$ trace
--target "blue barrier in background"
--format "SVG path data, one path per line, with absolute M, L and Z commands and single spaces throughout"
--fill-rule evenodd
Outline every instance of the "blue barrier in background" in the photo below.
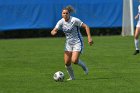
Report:
M 112 27 L 121 27 L 122 25 L 122 12 L 123 14 L 122 8 L 123 4 L 123 0 L 64 0 L 66 1 L 62 0 L 0 0 L 0 31 L 6 30 L 21 29 L 32 29 L 49 28 L 53 28 L 58 20 L 61 18 L 61 14 L 62 8 L 63 8 L 68 5 L 72 5 L 76 10 L 76 13 L 72 15 L 75 16 L 79 18 L 85 23 L 91 27 L 95 28 Z

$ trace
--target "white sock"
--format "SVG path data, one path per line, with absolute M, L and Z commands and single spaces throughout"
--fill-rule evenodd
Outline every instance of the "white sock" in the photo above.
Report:
M 134 41 L 135 45 L 136 50 L 139 50 L 139 40 L 137 39 L 134 40 L 135 42 Z
M 75 79 L 73 70 L 71 64 L 70 66 L 66 66 L 65 64 L 65 66 L 69 75 L 71 79 Z
M 85 66 L 84 62 L 82 62 L 79 58 L 78 65 L 82 67 L 85 72 L 86 70 L 86 64 Z

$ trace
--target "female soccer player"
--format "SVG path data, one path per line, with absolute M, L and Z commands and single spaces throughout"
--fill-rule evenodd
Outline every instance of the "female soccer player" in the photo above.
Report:
M 82 52 L 83 46 L 83 40 L 82 36 L 80 32 L 80 27 L 83 27 L 86 31 L 88 39 L 89 46 L 93 44 L 93 40 L 92 40 L 90 32 L 90 28 L 84 23 L 79 19 L 75 17 L 69 15 L 74 12 L 75 12 L 74 8 L 72 6 L 68 6 L 63 9 L 62 10 L 62 19 L 58 21 L 58 22 L 55 27 L 51 32 L 52 36 L 53 35 L 57 34 L 57 31 L 61 29 L 65 33 L 66 39 L 65 47 L 64 58 L 65 66 L 70 77 L 70 78 L 66 80 L 74 80 L 75 78 L 74 73 L 72 68 L 71 63 L 77 64 L 82 67 L 83 71 L 84 69 L 85 74 L 88 74 L 88 69 L 84 63 L 79 59 L 80 53 Z
M 139 40 L 138 40 L 140 32 L 140 4 L 138 7 L 138 13 L 135 17 L 135 19 L 138 19 L 138 22 L 137 23 L 135 32 L 134 36 L 134 40 L 136 51 L 135 49 L 134 55 L 137 55 L 139 52 Z M 139 1 L 140 3 L 140 0 Z

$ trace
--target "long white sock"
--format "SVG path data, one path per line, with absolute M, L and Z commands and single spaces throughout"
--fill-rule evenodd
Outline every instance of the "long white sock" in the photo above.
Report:
M 85 66 L 84 62 L 82 62 L 79 58 L 78 65 L 82 67 L 85 72 L 86 70 L 86 64 Z
M 65 64 L 65 66 L 69 75 L 71 79 L 75 79 L 73 70 L 71 64 L 70 66 L 66 66 Z
M 135 42 L 134 41 L 135 45 L 136 50 L 139 50 L 139 40 L 137 39 L 134 40 Z

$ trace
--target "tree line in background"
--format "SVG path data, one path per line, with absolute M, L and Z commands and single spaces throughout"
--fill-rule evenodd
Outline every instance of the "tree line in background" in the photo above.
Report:
M 15 30 L 1 31 L 0 34 L 0 39 L 4 39 L 15 38 L 31 38 L 46 37 L 52 37 L 50 33 L 52 29 L 25 29 L 27 30 L 23 29 L 25 30 L 21 29 L 17 29 L 19 30 Z M 121 27 L 117 27 L 115 28 L 91 28 L 91 35 L 94 36 L 104 36 L 108 35 L 106 36 L 113 35 L 121 35 L 122 28 Z M 55 36 L 59 37 L 63 37 L 65 36 L 63 32 L 62 31 L 58 31 L 58 34 Z M 86 36 L 86 33 L 84 29 L 81 29 L 81 32 L 83 36 Z

